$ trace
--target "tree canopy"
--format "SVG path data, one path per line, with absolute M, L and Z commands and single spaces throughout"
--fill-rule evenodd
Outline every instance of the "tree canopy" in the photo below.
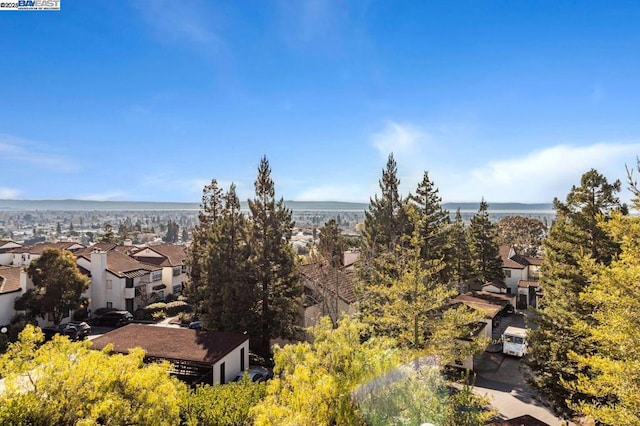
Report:
M 470 225 L 468 229 L 471 246 L 472 264 L 475 277 L 483 282 L 490 282 L 494 280 L 500 280 L 504 279 L 504 273 L 502 267 L 502 259 L 500 258 L 499 247 L 497 243 L 497 236 L 496 227 L 490 220 L 488 210 L 488 205 L 484 199 L 482 199 L 477 213 L 472 217 Z
M 534 373 L 532 383 L 549 396 L 559 410 L 569 412 L 571 407 L 589 396 L 574 390 L 573 384 L 583 369 L 569 353 L 584 355 L 592 351 L 592 344 L 584 327 L 576 327 L 585 317 L 589 320 L 589 315 L 593 308 L 580 294 L 589 291 L 589 277 L 582 265 L 586 257 L 590 262 L 607 266 L 619 251 L 619 244 L 604 229 L 613 212 L 624 211 L 616 195 L 620 188 L 619 180 L 610 185 L 604 176 L 592 169 L 582 176 L 580 186 L 573 186 L 564 201 L 554 200 L 557 216 L 544 243 L 545 260 L 541 270 L 541 285 L 545 293 L 535 320 L 537 326 L 530 334 L 530 356 L 527 361 Z
M 167 363 L 144 365 L 143 361 L 144 353 L 138 349 L 127 355 L 110 354 L 106 351 L 90 350 L 90 342 L 71 342 L 65 337 L 57 336 L 51 341 L 41 345 L 43 338 L 42 332 L 36 327 L 28 325 L 21 334 L 18 342 L 11 345 L 6 353 L 0 359 L 0 373 L 4 379 L 4 390 L 0 395 L 0 424 L 45 425 L 91 425 L 95 424 L 114 425 L 136 424 L 141 425 L 174 425 L 179 423 L 180 404 L 186 389 L 185 385 L 170 377 Z
M 34 285 L 33 289 L 29 289 L 16 302 L 16 310 L 26 310 L 33 316 L 41 316 L 50 315 L 54 324 L 59 324 L 62 319 L 69 315 L 70 311 L 79 308 L 82 294 L 88 287 L 89 279 L 79 272 L 75 258 L 71 252 L 65 250 L 45 249 L 41 256 L 30 264 L 26 270 Z

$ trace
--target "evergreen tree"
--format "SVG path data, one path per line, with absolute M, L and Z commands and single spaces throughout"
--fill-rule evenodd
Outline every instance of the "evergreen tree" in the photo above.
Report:
M 469 238 L 471 245 L 472 263 L 475 277 L 483 282 L 487 282 L 504 279 L 504 273 L 497 243 L 497 234 L 495 225 L 490 222 L 488 210 L 488 206 L 483 197 L 478 212 L 472 217 L 469 229 Z
M 361 255 L 358 270 L 359 281 L 356 289 L 361 295 L 358 307 L 364 318 L 374 319 L 384 316 L 385 307 L 389 302 L 388 297 L 384 292 L 378 291 L 378 286 L 382 283 L 388 283 L 401 276 L 401 259 L 403 255 L 403 249 L 410 246 L 411 223 L 407 211 L 408 204 L 399 193 L 400 180 L 397 176 L 397 165 L 391 153 L 379 182 L 380 196 L 376 195 L 370 200 L 369 208 L 365 215 Z
M 455 283 L 461 283 L 471 278 L 473 275 L 470 246 L 468 239 L 468 233 L 462 218 L 459 207 L 455 216 L 455 221 L 450 225 L 448 251 L 449 255 L 446 257 L 451 260 L 448 266 L 451 270 L 451 280 Z
M 210 183 L 203 188 L 203 194 L 197 224 L 194 229 L 192 243 L 189 248 L 190 281 L 186 289 L 186 293 L 194 305 L 195 309 L 207 328 L 214 330 L 222 329 L 221 319 L 222 313 L 222 292 L 218 278 L 217 280 L 219 261 L 218 242 L 220 238 L 220 223 L 223 204 L 223 192 L 214 178 Z
M 60 236 L 62 232 L 61 230 L 61 226 L 60 222 L 57 222 L 56 227 L 56 235 L 59 236 Z
M 592 307 L 583 319 L 578 319 L 575 326 L 577 334 L 586 336 L 591 350 L 582 354 L 570 352 L 568 357 L 577 363 L 580 370 L 575 381 L 570 384 L 570 391 L 589 397 L 572 404 L 571 408 L 603 425 L 640 425 L 640 314 L 640 286 L 640 218 L 623 216 L 614 212 L 611 220 L 603 224 L 603 229 L 617 241 L 621 243 L 621 253 L 608 267 L 591 259 L 582 262 L 582 269 L 588 273 L 590 283 L 585 291 L 580 294 L 580 301 Z
M 176 243 L 178 240 L 179 230 L 179 226 L 177 222 L 170 220 L 167 224 L 167 231 L 165 236 L 162 240 L 169 243 Z
M 580 298 L 579 294 L 588 289 L 589 278 L 581 266 L 585 256 L 594 263 L 607 265 L 618 252 L 619 248 L 615 241 L 598 225 L 599 221 L 606 223 L 612 212 L 623 210 L 616 195 L 620 188 L 619 180 L 610 185 L 606 178 L 593 169 L 582 175 L 580 187 L 573 186 L 564 203 L 555 198 L 554 203 L 557 217 L 544 243 L 545 260 L 541 272 L 541 285 L 545 293 L 536 319 L 537 329 L 531 331 L 529 365 L 534 373 L 532 383 L 547 394 L 559 410 L 568 410 L 568 405 L 577 404 L 585 396 L 571 389 L 580 371 L 580 367 L 569 357 L 569 353 L 583 355 L 591 351 L 586 332 L 575 327 L 581 318 L 589 314 L 593 307 Z
M 217 243 L 219 254 L 219 273 L 218 280 L 220 281 L 222 301 L 221 324 L 223 330 L 239 332 L 250 331 L 254 333 L 258 326 L 258 298 L 259 294 L 248 269 L 250 249 L 247 243 L 248 235 L 247 220 L 240 208 L 240 202 L 236 192 L 236 186 L 232 183 L 224 198 L 224 207 L 219 225 L 220 229 L 219 238 Z
M 365 214 L 364 231 L 365 255 L 373 259 L 379 253 L 393 251 L 398 245 L 402 245 L 404 236 L 410 234 L 411 230 L 406 210 L 406 203 L 399 193 L 400 180 L 397 176 L 397 165 L 392 153 L 390 154 L 385 168 L 382 172 L 382 177 L 379 183 L 381 194 L 379 198 L 377 194 L 370 200 L 369 209 Z
M 429 178 L 428 174 L 425 170 L 423 179 L 418 186 L 415 195 L 410 195 L 409 200 L 414 205 L 415 213 L 411 216 L 418 238 L 417 242 L 420 256 L 424 262 L 434 264 L 432 263 L 443 261 L 444 265 L 437 277 L 441 282 L 447 282 L 451 281 L 451 270 L 450 266 L 453 259 L 446 258 L 447 233 L 449 220 L 449 213 L 441 207 L 441 198 L 438 194 L 438 190 Z
M 112 228 L 111 224 L 107 223 L 104 226 L 104 232 L 100 238 L 99 240 L 100 242 L 111 243 L 115 243 L 115 235 Z
M 332 267 L 337 268 L 343 265 L 343 255 L 346 245 L 340 229 L 336 220 L 330 219 L 320 230 L 320 237 L 318 245 L 318 250 L 321 256 L 328 261 Z
M 260 328 L 251 336 L 257 339 L 259 352 L 268 354 L 270 347 L 270 339 L 277 337 L 291 337 L 294 333 L 294 326 L 297 320 L 303 289 L 298 274 L 295 255 L 289 243 L 294 225 L 291 213 L 285 206 L 282 198 L 276 202 L 274 183 L 271 177 L 271 170 L 267 158 L 263 156 L 258 169 L 258 176 L 255 182 L 255 198 L 248 201 L 250 212 L 249 228 L 250 266 L 251 278 L 259 289 L 260 313 Z

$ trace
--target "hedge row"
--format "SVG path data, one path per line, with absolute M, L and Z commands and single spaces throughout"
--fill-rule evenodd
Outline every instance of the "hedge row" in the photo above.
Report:
M 184 301 L 173 301 L 168 303 L 163 302 L 159 302 L 148 305 L 143 308 L 146 319 L 151 319 L 159 312 L 163 312 L 167 316 L 175 316 L 183 312 L 192 312 L 192 307 Z

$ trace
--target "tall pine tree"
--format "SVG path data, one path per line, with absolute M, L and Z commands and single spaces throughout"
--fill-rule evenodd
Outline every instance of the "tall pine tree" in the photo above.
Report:
M 320 236 L 318 246 L 318 250 L 321 256 L 334 268 L 338 268 L 343 265 L 343 253 L 346 247 L 345 240 L 337 223 L 336 219 L 328 220 L 321 229 L 320 227 Z
M 573 186 L 564 203 L 555 198 L 556 219 L 544 243 L 545 260 L 541 272 L 541 285 L 545 294 L 536 320 L 537 329 L 531 331 L 529 365 L 533 372 L 532 383 L 546 394 L 555 404 L 558 409 L 568 411 L 568 405 L 579 404 L 585 396 L 571 389 L 580 371 L 578 364 L 568 356 L 569 352 L 583 355 L 591 351 L 584 329 L 576 328 L 576 324 L 592 311 L 592 307 L 580 298 L 580 293 L 586 292 L 590 280 L 581 266 L 585 256 L 596 264 L 608 265 L 619 251 L 618 245 L 599 225 L 599 221 L 606 223 L 612 212 L 624 210 L 616 195 L 620 189 L 620 181 L 610 184 L 604 176 L 593 169 L 582 175 L 580 187 Z
M 400 180 L 397 176 L 397 165 L 391 153 L 379 182 L 380 190 L 380 198 L 377 194 L 370 201 L 369 208 L 365 215 L 361 256 L 358 269 L 359 280 L 357 289 L 361 296 L 359 304 L 359 309 L 365 320 L 383 316 L 385 305 L 389 303 L 388 295 L 376 289 L 382 283 L 399 278 L 401 274 L 400 261 L 403 255 L 403 247 L 408 247 L 410 240 L 411 225 L 407 211 L 407 203 L 399 193 Z
M 432 277 L 444 283 L 450 282 L 452 272 L 450 266 L 452 259 L 447 258 L 447 235 L 449 220 L 449 214 L 441 205 L 442 198 L 438 195 L 438 190 L 429 178 L 428 174 L 425 170 L 423 179 L 418 186 L 415 195 L 410 195 L 409 200 L 414 208 L 413 213 L 410 217 L 413 221 L 413 227 L 416 233 L 418 249 L 422 260 L 425 264 L 434 264 L 443 262 L 439 272 Z
M 446 266 L 451 269 L 451 278 L 452 282 L 458 284 L 472 278 L 473 274 L 473 269 L 471 256 L 471 252 L 467 230 L 463 221 L 459 207 L 456 212 L 454 221 L 450 226 L 448 235 L 449 237 L 449 242 L 447 250 L 449 254 L 450 263 Z
M 475 277 L 483 282 L 487 282 L 504 279 L 504 273 L 497 243 L 497 233 L 495 225 L 490 220 L 488 210 L 488 205 L 483 197 L 481 201 L 478 212 L 472 217 L 469 229 L 469 239 L 471 244 L 472 264 Z
M 185 290 L 191 302 L 195 307 L 196 312 L 203 321 L 206 327 L 213 330 L 222 330 L 222 289 L 219 277 L 220 255 L 220 247 L 219 242 L 221 238 L 220 222 L 222 218 L 223 204 L 223 192 L 214 178 L 210 183 L 203 188 L 203 193 L 197 225 L 193 228 L 193 239 L 189 249 L 190 280 Z
M 270 339 L 278 337 L 293 337 L 303 289 L 299 277 L 295 255 L 289 243 L 294 225 L 291 213 L 285 206 L 282 198 L 276 202 L 274 182 L 271 177 L 271 170 L 267 158 L 263 156 L 258 169 L 258 176 L 255 182 L 255 198 L 248 201 L 250 212 L 249 228 L 250 270 L 251 278 L 258 288 L 260 305 L 259 327 L 252 336 L 257 338 L 259 352 L 266 354 L 270 351 Z
M 410 234 L 411 229 L 406 210 L 406 203 L 399 193 L 400 180 L 397 175 L 397 165 L 392 153 L 388 158 L 386 166 L 382 173 L 382 177 L 379 182 L 380 196 L 376 195 L 370 201 L 369 210 L 365 212 L 364 235 L 365 256 L 374 257 L 379 253 L 395 250 L 397 246 L 403 243 L 403 236 Z

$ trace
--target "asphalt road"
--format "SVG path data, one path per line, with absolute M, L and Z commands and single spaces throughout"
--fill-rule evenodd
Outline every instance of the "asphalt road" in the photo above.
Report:
M 474 392 L 479 395 L 487 396 L 492 404 L 499 412 L 500 419 L 508 419 L 528 414 L 552 426 L 558 426 L 562 425 L 563 420 L 557 416 L 549 406 L 525 383 L 524 374 L 525 367 L 521 359 L 503 355 L 501 352 L 495 353 L 485 352 L 474 360 L 474 369 L 476 376 Z M 526 317 L 520 313 L 501 318 L 501 322 L 494 332 L 494 337 L 499 337 L 504 329 L 510 325 L 524 327 Z

